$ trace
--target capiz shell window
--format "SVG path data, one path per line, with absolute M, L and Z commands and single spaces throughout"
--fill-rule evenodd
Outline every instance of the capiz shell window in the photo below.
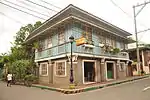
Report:
M 59 29 L 58 27 L 58 40 L 59 44 L 61 44 L 65 42 L 65 31 L 64 27 L 60 27 Z
M 48 63 L 41 63 L 40 66 L 40 75 L 43 76 L 47 76 L 48 74 Z
M 60 62 L 56 62 L 56 76 L 66 76 L 66 61 L 58 61 Z
M 52 46 L 52 37 L 50 35 L 47 40 L 47 48 L 51 48 Z
M 83 33 L 82 31 L 82 37 L 86 38 L 87 40 L 92 41 L 92 28 L 90 26 L 82 25 L 82 29 Z
M 41 40 L 39 41 L 39 45 L 42 50 L 46 49 L 46 43 L 44 38 L 43 40 Z

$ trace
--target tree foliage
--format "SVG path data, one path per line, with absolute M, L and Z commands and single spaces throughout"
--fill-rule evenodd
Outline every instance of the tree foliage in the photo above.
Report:
M 20 28 L 20 29 L 16 34 L 15 41 L 14 43 L 17 47 L 18 46 L 22 45 L 23 42 L 25 42 L 25 40 L 29 34 L 30 33 L 32 32 L 42 24 L 40 21 L 36 22 L 34 25 L 30 24 L 29 24 L 25 26 Z
M 9 61 L 9 57 L 6 53 L 2 53 L 0 56 L 0 68 L 3 68 L 4 64 L 8 63 Z
M 2 65 L 3 67 L 5 63 L 7 68 L 4 69 L 8 69 L 6 70 L 10 71 L 14 74 L 16 78 L 21 79 L 24 77 L 25 77 L 25 75 L 33 73 L 33 70 L 35 66 L 34 61 L 34 52 L 32 48 L 33 47 L 27 44 L 24 44 L 25 41 L 28 35 L 32 32 L 42 24 L 40 21 L 39 21 L 34 24 L 29 24 L 20 28 L 20 29 L 16 34 L 14 42 L 12 43 L 13 45 L 11 48 L 11 52 L 8 54 L 1 54 L 0 57 L 0 68 Z
M 30 61 L 28 60 L 17 60 L 15 61 L 10 65 L 8 70 L 13 74 L 15 79 L 20 81 L 24 79 L 25 75 L 28 74 L 29 71 L 27 70 L 30 70 L 31 66 L 30 65 Z

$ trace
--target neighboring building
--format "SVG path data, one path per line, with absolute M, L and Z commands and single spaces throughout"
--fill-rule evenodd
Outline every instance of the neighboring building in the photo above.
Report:
M 131 35 L 131 34 L 105 21 L 83 10 L 72 5 L 70 5 L 49 19 L 45 22 L 38 28 L 30 34 L 26 40 L 26 43 L 38 42 L 39 46 L 35 53 L 35 61 L 39 67 L 39 82 L 48 84 L 48 83 L 57 85 L 62 86 L 66 86 L 69 84 L 70 70 L 70 56 L 71 48 L 69 38 L 71 35 L 75 38 L 76 42 L 73 43 L 73 62 L 74 82 L 78 85 L 87 84 L 89 83 L 100 82 L 119 79 L 130 75 L 128 73 L 128 69 L 127 65 L 130 60 L 127 52 L 119 52 L 119 50 L 127 49 L 127 45 L 129 41 L 128 42 L 127 36 Z
M 141 70 L 145 71 L 146 74 L 149 74 L 150 72 L 150 48 L 148 47 L 139 47 L 140 62 L 140 66 L 141 64 L 140 69 Z M 132 66 L 133 74 L 134 75 L 140 74 L 138 72 L 139 68 L 137 68 L 137 57 L 136 48 L 131 48 L 133 49 L 128 49 L 129 54 L 129 58 L 132 60 L 133 60 Z

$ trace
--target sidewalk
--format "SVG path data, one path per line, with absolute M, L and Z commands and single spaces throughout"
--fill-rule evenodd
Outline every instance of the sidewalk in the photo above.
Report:
M 59 92 L 66 94 L 71 94 L 76 93 L 85 92 L 89 91 L 103 88 L 111 86 L 120 84 L 129 82 L 142 79 L 150 77 L 150 75 L 146 75 L 144 76 L 139 76 L 129 77 L 125 79 L 112 81 L 100 83 L 91 84 L 79 86 L 76 86 L 76 89 L 67 89 L 57 88 L 46 86 L 34 84 L 32 87 L 38 87 L 36 88 L 46 89 Z

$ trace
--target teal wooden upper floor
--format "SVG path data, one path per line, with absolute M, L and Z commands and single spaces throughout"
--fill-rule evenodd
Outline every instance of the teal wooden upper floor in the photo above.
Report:
M 120 50 L 127 49 L 128 40 L 127 38 L 130 34 L 127 32 L 116 27 L 111 24 L 100 19 L 93 18 L 96 17 L 92 15 L 88 15 L 88 13 L 79 11 L 80 9 L 73 6 L 67 6 L 69 7 L 62 10 L 62 11 L 60 15 L 56 15 L 48 20 L 48 21 L 44 22 L 42 26 L 34 31 L 35 32 L 31 33 L 27 39 L 27 43 L 32 43 L 36 41 L 39 45 L 38 49 L 35 52 L 35 58 L 36 60 L 40 59 L 51 58 L 61 57 L 61 55 L 65 55 L 69 53 L 71 49 L 70 45 L 69 38 L 71 35 L 77 40 L 83 37 L 85 42 L 81 45 L 77 46 L 75 41 L 73 44 L 73 53 L 75 53 L 79 55 L 83 55 L 101 56 L 105 56 L 109 57 L 109 56 L 113 57 L 126 58 L 128 59 L 128 54 L 119 52 L 117 53 L 112 53 L 113 50 Z
M 67 23 L 64 23 L 54 30 L 49 32 L 49 34 L 45 35 L 38 40 L 39 46 L 35 53 L 35 59 L 40 59 L 50 57 L 54 57 L 60 55 L 69 53 L 71 49 L 69 39 L 70 36 L 73 36 L 75 39 L 75 41 L 78 39 L 83 38 L 85 38 L 85 44 L 84 44 L 77 46 L 75 42 L 73 44 L 73 53 L 84 54 L 88 54 L 100 56 L 110 56 L 121 57 L 125 57 L 126 59 L 126 56 L 120 55 L 118 56 L 119 52 L 118 54 L 114 54 L 105 50 L 107 48 L 101 47 L 102 43 L 103 45 L 107 45 L 112 48 L 109 49 L 119 48 L 118 49 L 120 50 L 127 49 L 127 39 L 121 38 L 123 37 L 115 36 L 115 35 L 105 31 L 91 26 L 81 22 L 77 21 L 74 20 Z

